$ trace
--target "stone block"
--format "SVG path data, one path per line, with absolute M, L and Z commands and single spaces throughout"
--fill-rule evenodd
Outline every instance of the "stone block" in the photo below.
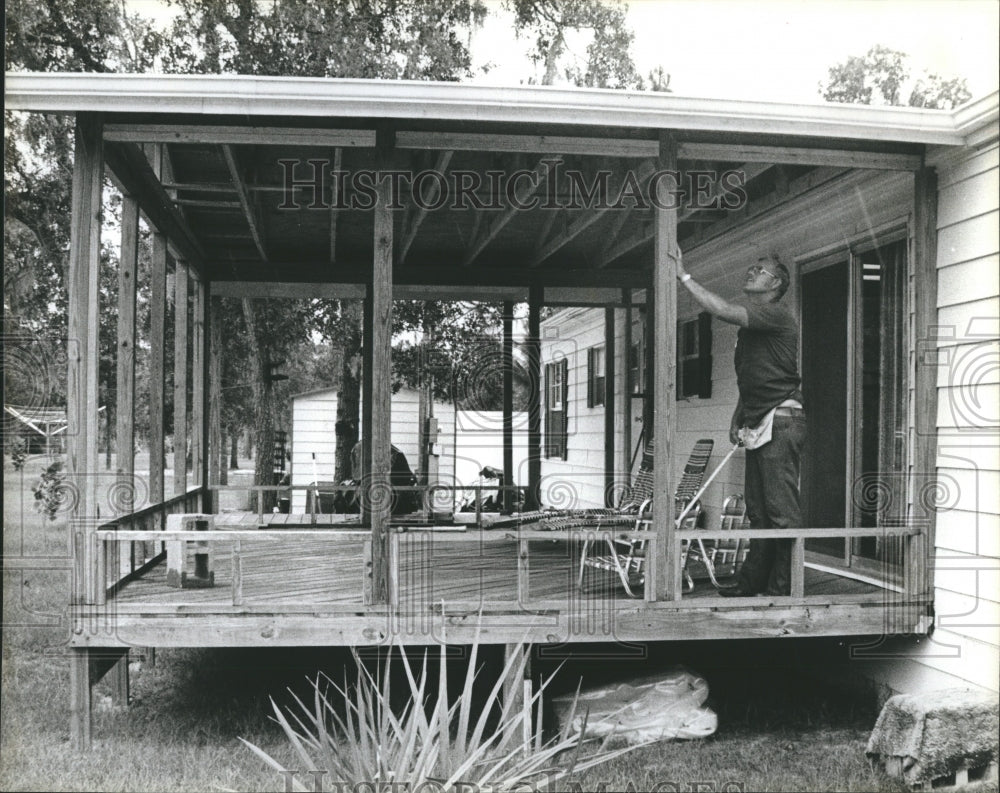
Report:
M 885 703 L 868 742 L 867 753 L 873 764 L 881 765 L 889 776 L 900 777 L 912 787 L 918 788 L 944 777 L 955 776 L 956 784 L 967 778 L 969 770 L 983 769 L 988 774 L 996 767 L 998 752 L 998 695 L 967 689 L 955 688 L 922 693 L 894 696 Z

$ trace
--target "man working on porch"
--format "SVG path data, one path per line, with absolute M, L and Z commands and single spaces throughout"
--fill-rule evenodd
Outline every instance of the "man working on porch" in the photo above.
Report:
M 800 528 L 799 479 L 800 455 L 806 430 L 798 366 L 798 325 L 793 313 L 780 302 L 790 284 L 789 270 L 774 256 L 766 256 L 748 268 L 743 285 L 744 300 L 730 303 L 694 281 L 684 269 L 679 248 L 673 254 L 678 279 L 704 309 L 721 320 L 738 326 L 735 365 L 739 398 L 730 426 L 730 441 L 746 446 L 745 496 L 751 529 Z M 763 539 L 752 541 L 746 560 L 739 571 L 736 585 L 719 590 L 722 596 L 789 595 L 791 541 Z

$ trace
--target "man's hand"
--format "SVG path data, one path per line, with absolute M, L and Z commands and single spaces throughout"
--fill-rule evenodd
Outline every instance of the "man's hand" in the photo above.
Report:
M 739 429 L 736 425 L 731 425 L 729 433 L 729 439 L 732 444 L 735 445 L 740 443 L 739 433 Z
M 683 267 L 682 260 L 682 251 L 676 243 L 668 254 L 668 258 L 673 261 L 675 270 L 675 277 L 680 280 L 686 273 Z

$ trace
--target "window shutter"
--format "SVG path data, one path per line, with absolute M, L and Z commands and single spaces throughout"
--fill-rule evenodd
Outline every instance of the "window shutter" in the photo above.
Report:
M 707 312 L 701 312 L 698 317 L 699 351 L 699 373 L 698 394 L 699 398 L 708 399 L 712 394 L 712 337 L 711 314 Z
M 551 450 L 552 446 L 552 418 L 550 405 L 551 401 L 550 396 L 551 364 L 546 364 L 544 372 L 543 394 L 544 410 L 544 438 L 543 442 L 544 456 L 548 457 L 552 456 Z
M 561 439 L 561 455 L 564 460 L 568 458 L 568 361 L 564 358 L 559 364 L 562 371 L 562 414 Z
M 595 406 L 594 380 L 596 374 L 595 367 L 596 349 L 591 347 L 588 351 L 587 384 L 587 405 L 589 409 Z

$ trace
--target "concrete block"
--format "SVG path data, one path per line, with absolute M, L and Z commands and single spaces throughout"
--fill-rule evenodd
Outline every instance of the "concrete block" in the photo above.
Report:
M 165 543 L 167 554 L 167 585 L 178 588 L 204 588 L 214 586 L 214 575 L 212 550 L 209 542 L 196 542 L 191 566 L 187 562 L 186 541 L 170 540 Z M 173 514 L 167 516 L 167 531 L 209 531 L 214 529 L 214 514 Z

